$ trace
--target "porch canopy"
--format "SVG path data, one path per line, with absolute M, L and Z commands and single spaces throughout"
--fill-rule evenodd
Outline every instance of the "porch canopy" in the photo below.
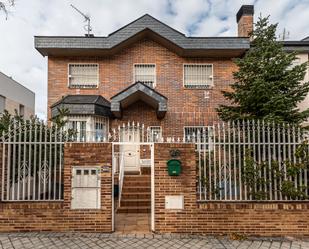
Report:
M 116 118 L 122 118 L 122 110 L 126 108 L 132 104 L 140 100 L 144 102 L 155 109 L 157 114 L 157 118 L 160 119 L 164 118 L 167 110 L 167 98 L 152 88 L 141 82 L 136 82 L 136 83 L 123 90 L 111 98 L 111 111 Z
M 110 109 L 110 102 L 104 98 L 100 95 L 67 95 L 57 102 L 51 106 L 51 118 L 55 117 L 59 115 L 59 110 L 63 108 L 68 109 L 70 115 L 92 115 L 110 117 L 112 116 Z

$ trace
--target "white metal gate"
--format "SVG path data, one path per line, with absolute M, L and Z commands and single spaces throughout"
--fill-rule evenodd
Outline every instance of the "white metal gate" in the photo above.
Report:
M 121 152 L 121 147 L 124 146 L 139 146 L 137 147 L 145 146 L 149 146 L 150 150 L 150 157 L 148 161 L 150 161 L 151 175 L 151 230 L 155 232 L 155 198 L 154 165 L 154 143 L 150 142 L 113 142 L 112 145 L 112 173 L 113 171 L 112 179 L 114 180 L 115 173 L 116 174 L 118 174 L 119 196 L 118 201 L 120 206 L 122 191 L 123 183 L 125 172 L 124 155 L 125 157 L 124 152 Z M 115 214 L 114 205 L 114 198 L 113 201 L 113 205 L 112 203 L 113 211 L 113 231 L 114 229 Z
M 122 145 L 120 145 L 120 153 L 123 154 L 124 171 L 139 171 L 140 167 L 140 147 L 138 143 L 140 142 L 140 130 L 136 128 L 133 129 L 121 129 L 121 134 L 120 138 L 121 142 L 127 142 Z
M 9 126 L 8 132 L 2 135 L 2 190 L 1 197 L 2 201 L 55 201 L 63 199 L 63 147 L 64 143 L 67 138 L 62 131 L 55 126 L 49 127 L 42 122 L 34 121 L 30 121 L 16 122 L 14 119 Z

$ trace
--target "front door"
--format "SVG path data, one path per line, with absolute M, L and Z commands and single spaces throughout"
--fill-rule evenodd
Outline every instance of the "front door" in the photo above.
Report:
M 140 163 L 140 144 L 139 146 L 140 138 L 140 134 L 138 129 L 128 129 L 130 130 L 125 130 L 121 131 L 121 142 L 125 142 L 124 144 L 120 146 L 121 153 L 125 154 L 124 155 L 124 161 L 125 171 L 139 171 Z

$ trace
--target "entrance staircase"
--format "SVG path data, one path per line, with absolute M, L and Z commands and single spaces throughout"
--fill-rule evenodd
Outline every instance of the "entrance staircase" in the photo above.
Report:
M 118 213 L 150 213 L 151 205 L 151 181 L 150 174 L 141 174 L 143 175 L 135 174 L 129 175 L 125 173 L 124 177 L 121 198 L 120 207 L 116 208 Z

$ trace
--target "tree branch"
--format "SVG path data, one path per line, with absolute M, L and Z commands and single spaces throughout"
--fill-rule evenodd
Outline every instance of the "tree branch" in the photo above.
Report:
M 9 8 L 14 6 L 15 4 L 15 0 L 7 0 L 7 2 L 1 1 L 0 2 L 0 13 L 2 10 L 5 14 L 6 18 L 7 21 L 9 12 L 8 10 Z

